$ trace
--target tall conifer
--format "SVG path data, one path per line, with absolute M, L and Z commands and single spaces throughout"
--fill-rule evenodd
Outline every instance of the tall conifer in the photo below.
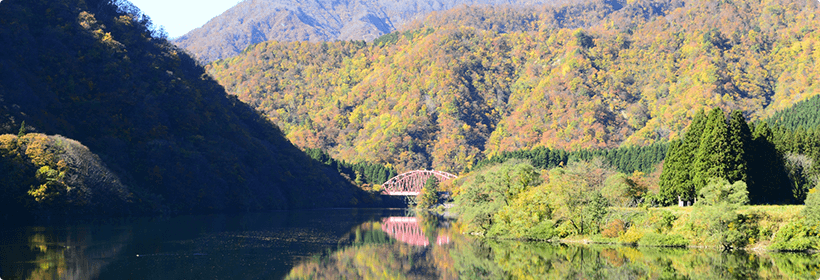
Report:
M 748 182 L 747 178 L 748 164 L 746 151 L 750 151 L 751 139 L 751 132 L 742 113 L 742 112 L 736 110 L 731 113 L 729 121 L 729 169 L 727 175 L 728 181 L 732 183 L 739 181 Z
M 693 120 L 684 136 L 681 140 L 671 143 L 664 163 L 660 181 L 660 190 L 662 198 L 668 203 L 672 203 L 679 198 L 685 201 L 691 201 L 696 193 L 692 181 L 692 176 L 694 175 L 693 160 L 695 153 L 700 145 L 700 139 L 706 123 L 706 117 L 705 112 L 701 109 L 696 114 Z
M 671 142 L 664 162 L 659 184 L 661 197 L 666 204 L 672 204 L 680 199 L 687 201 L 694 197 L 694 193 L 690 183 L 689 162 L 692 162 L 688 152 L 683 148 L 683 140 L 679 140 Z
M 700 144 L 695 154 L 694 161 L 694 173 L 692 179 L 696 193 L 709 182 L 710 178 L 716 178 L 727 179 L 729 168 L 729 153 L 728 132 L 725 113 L 719 108 L 715 108 L 709 112 L 704 130 L 700 140 Z

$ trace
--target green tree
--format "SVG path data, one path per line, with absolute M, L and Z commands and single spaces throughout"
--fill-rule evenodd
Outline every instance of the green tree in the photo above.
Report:
M 682 201 L 690 201 L 695 195 L 694 190 L 691 186 L 690 181 L 691 158 L 689 153 L 684 147 L 684 141 L 677 140 L 671 143 L 664 162 L 659 184 L 661 200 L 666 204 L 672 204 L 679 199 Z
M 434 176 L 430 176 L 426 181 L 422 189 L 419 194 L 418 199 L 418 207 L 422 209 L 426 209 L 435 206 L 438 202 L 439 198 L 438 194 L 439 184 L 439 180 Z
M 805 207 L 802 212 L 803 215 L 808 223 L 813 224 L 820 224 L 820 182 L 816 187 L 810 190 L 805 201 Z
M 754 204 L 769 203 L 787 203 L 792 201 L 792 194 L 786 172 L 784 166 L 783 154 L 777 150 L 774 144 L 774 135 L 766 122 L 761 122 L 755 126 L 752 143 L 752 154 L 748 156 L 748 170 L 747 175 L 750 195 L 750 199 Z
M 667 152 L 659 184 L 661 199 L 667 204 L 671 204 L 676 200 L 680 199 L 679 202 L 688 201 L 692 201 L 696 194 L 695 188 L 692 182 L 696 172 L 693 163 L 700 146 L 707 119 L 705 112 L 701 109 L 696 114 L 682 139 L 671 144 Z
M 731 182 L 742 181 L 747 182 L 748 165 L 746 152 L 750 151 L 751 139 L 751 132 L 741 111 L 734 110 L 730 115 L 728 128 L 729 130 L 729 157 L 728 161 L 729 165 L 729 169 L 727 173 L 727 179 Z
M 21 138 L 26 135 L 27 132 L 25 126 L 25 121 L 22 121 L 21 124 L 21 126 L 18 133 L 18 138 Z
M 728 178 L 730 153 L 729 155 L 728 131 L 725 115 L 721 108 L 715 108 L 708 113 L 705 127 L 701 137 L 699 146 L 693 159 L 694 163 L 693 165 L 695 173 L 692 177 L 692 181 L 696 193 L 699 193 L 700 189 L 706 186 L 711 178 Z
M 741 181 L 730 183 L 725 178 L 712 178 L 706 186 L 699 190 L 698 194 L 700 198 L 695 205 L 700 208 L 695 215 L 701 215 L 702 220 L 707 221 L 707 229 L 716 243 L 725 249 L 738 248 L 746 245 L 749 240 L 748 231 L 741 226 L 750 224 L 740 220 L 745 218 L 736 212 L 738 207 L 745 204 L 749 201 L 745 183 Z
M 455 203 L 454 212 L 459 213 L 461 218 L 467 225 L 469 231 L 485 233 L 493 226 L 494 217 L 503 207 L 507 206 L 520 194 L 527 191 L 531 187 L 540 184 L 540 174 L 528 163 L 517 160 L 511 160 L 502 164 L 485 168 L 478 171 L 474 171 L 472 175 L 462 181 L 460 188 L 460 194 L 455 197 Z

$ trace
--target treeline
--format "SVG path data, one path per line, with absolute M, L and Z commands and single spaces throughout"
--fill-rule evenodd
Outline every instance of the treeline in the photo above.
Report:
M 349 163 L 343 160 L 338 160 L 331 157 L 329 153 L 320 149 L 306 148 L 305 153 L 311 157 L 327 166 L 335 168 L 340 173 L 345 175 L 356 184 L 360 186 L 365 184 L 374 185 L 380 185 L 391 178 L 397 175 L 397 171 L 393 168 L 380 164 L 367 162 Z
M 658 165 L 664 160 L 669 145 L 665 142 L 661 142 L 646 146 L 632 146 L 613 149 L 583 149 L 576 151 L 567 151 L 542 147 L 535 148 L 531 150 L 523 150 L 507 152 L 503 152 L 491 158 L 477 161 L 472 170 L 476 170 L 486 166 L 505 162 L 510 159 L 525 159 L 530 161 L 533 166 L 542 169 L 551 169 L 559 166 L 563 166 L 571 162 L 582 161 L 590 161 L 596 158 L 601 158 L 605 160 L 619 172 L 630 174 L 636 171 L 647 173 L 653 172 Z
M 742 113 L 734 110 L 728 118 L 722 109 L 714 108 L 708 114 L 701 110 L 696 115 L 683 138 L 672 142 L 665 161 L 660 179 L 660 195 L 665 204 L 671 204 L 679 200 L 692 202 L 702 188 L 712 180 L 721 179 L 731 182 L 741 181 L 746 183 L 751 203 L 756 204 L 789 203 L 802 203 L 810 189 L 820 182 L 820 170 L 816 164 L 820 158 L 820 126 L 809 130 L 801 128 L 794 130 L 779 126 L 772 128 L 767 122 L 747 123 Z
M 210 63 L 208 70 L 228 91 L 266 115 L 299 147 L 322 148 L 344 161 L 388 163 L 400 170 L 431 167 L 457 173 L 469 170 L 475 161 L 510 151 L 540 147 L 563 150 L 602 149 L 633 145 L 643 146 L 679 138 L 698 109 L 718 107 L 740 111 L 753 122 L 818 93 L 820 70 L 813 55 L 820 44 L 818 1 L 729 1 L 592 1 L 560 7 L 527 9 L 483 7 L 467 7 L 436 13 L 407 30 L 387 35 L 375 43 L 351 42 L 265 42 L 247 47 L 241 55 Z

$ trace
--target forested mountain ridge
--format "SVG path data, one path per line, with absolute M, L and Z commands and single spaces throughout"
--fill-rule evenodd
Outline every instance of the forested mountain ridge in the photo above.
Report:
M 163 38 L 154 37 L 149 20 L 127 1 L 95 0 L 5 0 L 0 5 L 0 110 L 2 133 L 17 134 L 23 120 L 26 124 L 19 137 L 3 138 L 5 147 L 12 147 L 3 154 L 3 166 L 25 173 L 33 167 L 23 167 L 26 159 L 18 160 L 24 151 L 16 151 L 17 143 L 30 138 L 25 131 L 62 135 L 83 144 L 117 175 L 129 193 L 133 193 L 134 211 L 202 212 L 354 205 L 362 193 L 334 170 L 313 160 L 289 142 L 278 128 L 235 97 L 228 95 L 192 58 Z M 42 205 L 31 194 L 4 184 L 0 191 L 20 208 L 60 209 L 61 205 Z M 45 193 L 63 194 L 71 189 L 57 184 L 53 190 L 46 184 Z M 33 159 L 37 169 L 49 162 Z M 109 208 L 125 207 L 122 203 L 110 203 Z M 71 167 L 54 163 L 54 169 Z M 59 148 L 66 146 L 60 143 L 51 146 Z
M 642 145 L 678 138 L 698 109 L 720 107 L 726 111 L 739 110 L 752 122 L 817 94 L 819 25 L 817 1 L 735 1 L 731 3 L 708 1 L 595 1 L 582 5 L 599 8 L 545 7 L 540 10 L 469 7 L 433 14 L 409 30 L 386 35 L 372 43 L 354 42 L 268 42 L 251 46 L 239 56 L 211 63 L 207 69 L 229 92 L 267 114 L 298 146 L 326 149 L 335 157 L 352 162 L 362 160 L 389 163 L 402 170 L 425 166 L 458 172 L 469 168 L 474 160 L 503 152 L 542 146 L 567 150 Z M 579 29 L 563 27 L 569 21 L 588 28 Z M 611 11 L 588 16 L 597 10 Z M 516 23 L 499 27 L 500 22 Z
M 370 41 L 382 35 L 395 31 L 407 23 L 423 17 L 429 12 L 449 9 L 462 5 L 488 4 L 493 5 L 514 5 L 519 6 L 544 4 L 560 1 L 538 0 L 401 0 L 346 0 L 342 1 L 320 0 L 245 0 L 203 25 L 174 40 L 177 45 L 187 50 L 203 61 L 208 62 L 237 55 L 249 45 L 271 40 L 280 41 L 309 41 L 314 42 L 344 40 L 361 40 Z

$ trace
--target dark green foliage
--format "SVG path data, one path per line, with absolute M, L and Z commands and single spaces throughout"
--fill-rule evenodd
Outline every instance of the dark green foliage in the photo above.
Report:
M 793 139 L 812 139 L 780 129 L 774 133 L 765 122 L 750 127 L 740 111 L 733 111 L 728 120 L 721 109 L 715 108 L 705 117 L 702 112 L 697 115 L 680 143 L 673 142 L 659 182 L 661 199 L 666 204 L 673 204 L 679 195 L 683 201 L 691 201 L 692 195 L 696 193 L 712 179 L 723 179 L 729 182 L 745 182 L 748 188 L 750 202 L 755 204 L 788 203 L 799 202 L 803 200 L 810 184 L 813 173 L 802 171 L 814 168 L 813 161 L 808 157 L 796 155 L 786 158 L 791 165 L 784 161 L 784 150 L 811 153 L 813 142 L 820 144 L 820 140 L 804 140 L 792 145 Z M 792 172 L 794 179 L 790 183 L 786 167 Z
M 678 140 L 671 143 L 667 158 L 665 160 L 659 183 L 661 202 L 665 204 L 670 205 L 680 200 L 685 201 L 691 201 L 695 194 L 694 189 L 690 187 L 691 183 L 690 170 L 691 162 L 691 158 L 686 150 L 682 148 L 683 141 Z
M 746 151 L 751 151 L 752 138 L 751 131 L 741 111 L 733 111 L 729 118 L 728 132 L 729 134 L 728 162 L 727 179 L 731 182 L 741 181 L 748 182 L 747 174 L 748 170 Z
M 559 166 L 567 165 L 570 162 L 585 161 L 589 161 L 595 158 L 603 158 L 615 167 L 617 171 L 630 174 L 637 170 L 646 173 L 652 172 L 657 165 L 663 161 L 666 155 L 669 144 L 664 142 L 646 146 L 631 146 L 613 149 L 586 149 L 570 152 L 560 150 L 541 147 L 535 148 L 531 150 L 522 150 L 510 152 L 503 152 L 497 156 L 487 159 L 477 161 L 472 169 L 476 170 L 482 167 L 503 162 L 509 159 L 529 159 L 533 166 L 542 169 L 550 169 Z
M 349 178 L 361 181 L 355 183 L 360 185 L 365 184 L 369 184 L 373 185 L 378 184 L 383 184 L 384 182 L 397 175 L 397 171 L 391 167 L 376 163 L 363 162 L 352 164 L 342 160 L 338 160 L 331 157 L 330 154 L 320 149 L 306 148 L 305 151 L 310 157 L 322 163 L 327 166 L 335 168 L 341 173 L 347 175 Z
M 793 202 L 793 198 L 786 171 L 784 167 L 783 154 L 775 147 L 773 134 L 767 123 L 763 122 L 756 125 L 754 131 L 751 152 L 747 157 L 748 167 L 747 182 L 751 203 L 756 204 L 790 203 Z
M 671 204 L 678 200 L 683 201 L 691 202 L 696 194 L 693 181 L 696 174 L 696 170 L 694 166 L 694 160 L 701 143 L 700 139 L 705 128 L 706 120 L 706 116 L 703 110 L 699 110 L 696 114 L 693 120 L 683 138 L 673 145 L 668 151 L 668 158 L 664 163 L 663 169 L 661 174 L 660 191 L 661 201 L 667 204 Z
M 775 125 L 794 130 L 798 129 L 799 127 L 808 128 L 820 127 L 820 96 L 816 96 L 797 103 L 789 108 L 779 111 L 764 121 L 771 125 Z
M 692 177 L 692 181 L 696 193 L 702 188 L 706 186 L 711 178 L 728 178 L 730 154 L 729 143 L 728 144 L 729 137 L 725 113 L 719 108 L 715 108 L 709 112 L 704 130 L 700 138 L 700 143 L 695 154 L 693 167 L 695 172 Z
M 25 118 L 28 130 L 61 135 L 78 140 L 99 156 L 132 189 L 144 211 L 198 212 L 209 211 L 237 211 L 342 205 L 354 204 L 360 192 L 335 171 L 311 159 L 285 139 L 281 131 L 252 108 L 226 93 L 195 60 L 160 36 L 145 16 L 125 1 L 89 0 L 27 1 L 3 0 L 0 15 L 0 95 L 8 106 L 0 106 L 2 133 L 10 133 L 8 124 Z

